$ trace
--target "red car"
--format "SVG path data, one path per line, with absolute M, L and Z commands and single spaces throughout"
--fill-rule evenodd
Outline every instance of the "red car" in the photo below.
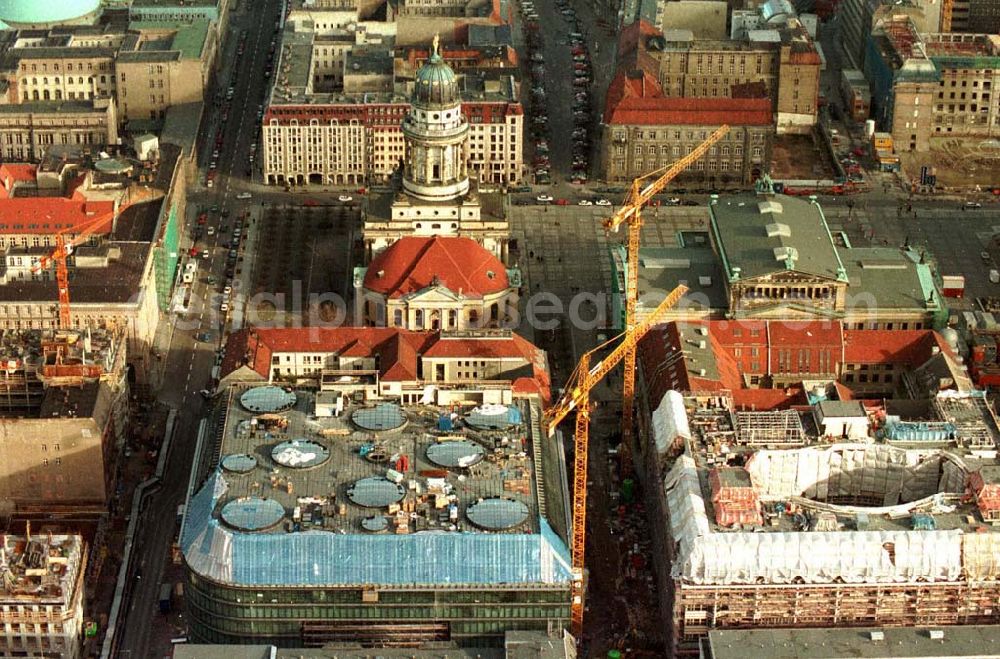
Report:
M 559 198 L 554 201 L 555 206 L 556 205 L 562 206 L 566 206 L 570 203 L 567 199 L 563 198 Z
M 201 213 L 198 217 L 197 222 L 200 226 L 206 224 L 207 220 L 207 215 L 206 213 Z
M 189 251 L 189 256 L 192 257 L 197 257 L 199 253 L 199 251 L 196 247 L 192 247 Z

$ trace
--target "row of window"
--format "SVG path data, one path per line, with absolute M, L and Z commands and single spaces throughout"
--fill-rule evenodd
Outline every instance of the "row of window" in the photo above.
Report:
M 634 147 L 634 155 L 641 156 L 644 152 L 649 155 L 656 155 L 658 151 L 660 155 L 666 156 L 667 155 L 679 156 L 682 152 L 686 153 L 690 151 L 688 147 L 677 144 L 671 145 L 662 144 L 658 146 L 650 144 L 649 146 L 638 145 Z M 729 145 L 725 145 L 721 147 L 714 146 L 709 149 L 708 156 L 714 156 L 719 155 L 720 151 L 722 156 L 727 156 L 731 155 L 731 149 Z M 735 145 L 732 149 L 732 154 L 738 156 L 743 156 L 743 149 L 742 145 Z M 625 146 L 620 144 L 615 146 L 616 155 L 625 155 Z
M 70 62 L 65 65 L 65 71 L 71 72 L 75 70 L 80 71 L 84 71 L 84 63 L 79 63 L 75 64 Z M 41 72 L 48 72 L 49 68 L 47 63 L 42 63 L 40 66 L 36 63 L 32 63 L 30 66 L 30 72 L 38 72 L 40 67 Z M 106 62 L 100 62 L 97 70 L 104 71 L 110 69 L 110 63 Z M 57 62 L 52 65 L 52 72 L 60 72 L 60 64 Z M 21 64 L 21 71 L 25 72 L 29 70 L 29 65 L 23 61 Z M 94 71 L 94 64 L 89 61 L 86 65 L 86 71 Z

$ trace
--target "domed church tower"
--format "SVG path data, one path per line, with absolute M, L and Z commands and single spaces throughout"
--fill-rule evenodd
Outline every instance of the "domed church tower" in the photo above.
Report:
M 439 53 L 439 38 L 435 36 L 430 57 L 417 73 L 411 108 L 402 125 L 407 154 L 403 174 L 403 189 L 420 200 L 439 201 L 455 199 L 470 191 L 466 155 L 466 144 L 469 127 L 461 111 L 461 96 L 456 75 Z

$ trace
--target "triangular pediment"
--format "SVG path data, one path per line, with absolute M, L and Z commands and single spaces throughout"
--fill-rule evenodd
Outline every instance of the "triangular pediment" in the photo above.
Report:
M 418 303 L 453 302 L 460 302 L 468 298 L 463 295 L 461 295 L 445 286 L 439 285 L 435 286 L 430 286 L 415 292 L 405 298 L 409 303 L 420 302 Z
M 749 284 L 818 284 L 837 283 L 837 279 L 817 275 L 792 269 L 785 269 L 751 278 L 743 278 L 740 283 Z

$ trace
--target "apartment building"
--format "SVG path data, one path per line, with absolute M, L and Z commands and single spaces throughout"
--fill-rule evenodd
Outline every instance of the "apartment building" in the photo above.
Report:
M 1000 135 L 1000 101 L 993 85 L 1000 75 L 1000 39 L 997 35 L 942 33 L 921 35 L 911 19 L 902 17 L 881 23 L 873 34 L 866 63 L 866 73 L 873 86 L 872 104 L 874 117 L 880 130 L 892 133 L 897 150 L 928 151 L 936 139 L 983 139 Z
M 695 147 L 722 124 L 729 124 L 732 128 L 724 138 L 679 176 L 678 180 L 708 181 L 712 184 L 750 183 L 767 170 L 775 133 L 770 99 L 764 98 L 715 98 L 707 108 L 705 99 L 664 97 L 655 79 L 644 72 L 618 73 L 609 89 L 600 133 L 600 169 L 602 178 L 608 181 L 626 182 L 677 160 Z
M 282 67 L 288 65 L 289 73 L 275 87 L 262 121 L 262 168 L 265 182 L 272 184 L 328 183 L 361 185 L 387 181 L 407 154 L 400 126 L 409 109 L 415 69 L 423 60 L 406 55 L 394 56 L 390 50 L 366 47 L 364 58 L 356 56 L 358 48 L 335 51 L 330 41 L 315 42 L 310 38 L 306 45 L 282 50 Z M 524 111 L 518 99 L 518 84 L 506 57 L 507 66 L 484 70 L 470 65 L 458 75 L 462 99 L 461 110 L 469 125 L 466 155 L 469 173 L 482 182 L 509 184 L 521 180 L 523 160 Z M 362 62 L 380 62 L 377 75 Z M 319 69 L 314 65 L 317 55 L 323 63 Z M 335 69 L 342 57 L 343 68 Z M 490 59 L 475 60 L 482 65 Z M 469 61 L 467 53 L 459 59 Z M 386 61 L 393 64 L 385 70 Z
M 38 161 L 50 146 L 78 146 L 95 150 L 120 143 L 117 108 L 113 98 L 93 98 L 86 100 L 40 101 L 12 104 L 0 104 L 0 155 L 5 161 Z
M 0 654 L 6 657 L 47 657 L 53 659 L 79 659 L 82 655 L 84 616 L 84 585 L 88 554 L 86 544 L 80 535 L 31 534 L 30 525 L 25 535 L 3 534 L 0 538 L 0 557 L 5 568 L 5 585 L 0 594 Z
M 216 56 L 217 38 L 210 21 L 202 19 L 185 22 L 124 21 L 117 17 L 111 17 L 97 25 L 66 27 L 45 32 L 29 31 L 12 32 L 0 43 L 0 47 L 7 56 L 5 66 L 0 67 L 0 79 L 4 84 L 3 102 L 14 104 L 50 101 L 89 101 L 93 99 L 114 99 L 119 121 L 162 120 L 166 109 L 172 105 L 202 101 L 211 78 Z
M 954 0 L 951 4 L 951 32 L 967 32 L 993 34 L 1000 33 L 1000 0 Z
M 745 89 L 750 88 L 771 99 L 778 134 L 808 132 L 817 121 L 820 71 L 820 59 L 814 44 L 803 26 L 792 16 L 784 22 L 766 23 L 766 29 L 749 30 L 745 38 L 720 40 L 696 39 L 690 30 L 659 30 L 644 21 L 639 21 L 623 31 L 619 45 L 619 70 L 647 72 L 659 83 L 663 96 L 670 98 L 729 98 L 746 95 Z

